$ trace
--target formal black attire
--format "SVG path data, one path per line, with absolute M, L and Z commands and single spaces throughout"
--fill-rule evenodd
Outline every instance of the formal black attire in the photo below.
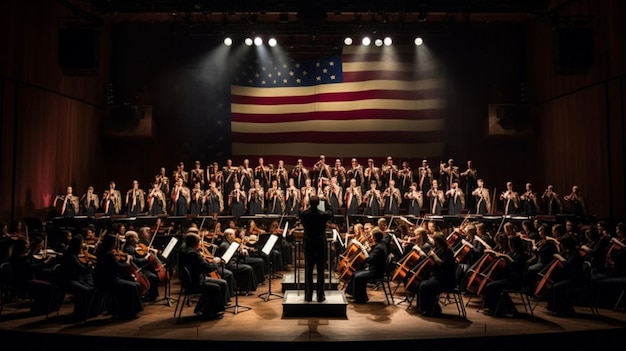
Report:
M 550 288 L 548 299 L 547 309 L 560 315 L 570 315 L 574 313 L 573 302 L 567 293 L 567 290 L 571 288 L 580 287 L 583 283 L 583 266 L 584 258 L 578 250 L 571 250 L 563 257 L 566 259 L 561 270 L 561 275 L 562 279 L 552 284 Z
M 313 293 L 313 271 L 316 267 L 317 275 L 316 287 L 318 301 L 325 297 L 324 290 L 324 271 L 327 252 L 326 223 L 332 219 L 332 214 L 328 211 L 321 211 L 316 207 L 311 209 L 311 207 L 300 213 L 299 218 L 304 228 L 304 236 L 303 243 L 305 258 L 305 301 L 311 301 Z
M 223 263 L 225 268 L 226 269 L 234 274 L 236 279 L 235 283 L 239 291 L 249 292 L 252 291 L 256 291 L 259 282 L 253 268 L 249 265 L 242 262 L 237 263 L 237 253 L 229 261 Z M 222 257 L 229 248 L 230 244 L 226 239 L 219 244 L 214 257 Z M 221 267 L 219 271 L 221 273 Z
M 98 314 L 101 303 L 101 294 L 97 294 L 94 284 L 92 266 L 87 263 L 83 263 L 75 253 L 65 253 L 61 259 L 58 273 L 59 283 L 63 290 L 71 294 L 74 307 L 72 314 L 72 319 L 79 321 Z
M 497 312 L 500 313 L 506 313 L 514 311 L 514 305 L 507 293 L 501 297 L 502 291 L 506 289 L 520 289 L 524 281 L 524 273 L 526 269 L 526 263 L 530 257 L 526 254 L 521 252 L 514 252 L 509 255 L 514 260 L 511 262 L 507 262 L 502 275 L 502 278 L 493 281 L 486 284 L 485 289 L 484 306 L 489 309 L 489 313 L 493 314 Z M 495 310 L 500 299 L 502 299 L 499 312 Z
M 140 269 L 142 273 L 148 280 L 150 284 L 150 288 L 145 297 L 149 301 L 155 301 L 159 294 L 159 288 L 160 280 L 158 276 L 154 270 L 147 256 L 147 254 L 143 256 L 138 254 L 134 245 L 125 245 L 123 249 L 124 252 L 132 256 L 134 264 Z
M 441 308 L 438 302 L 438 294 L 454 287 L 456 283 L 456 264 L 453 251 L 450 248 L 446 247 L 436 251 L 436 253 L 442 261 L 440 264 L 436 263 L 432 269 L 431 275 L 428 279 L 421 282 L 418 288 L 418 305 L 423 314 L 431 316 L 436 316 L 441 314 Z
M 140 283 L 122 278 L 121 272 L 128 271 L 128 263 L 119 261 L 112 251 L 106 251 L 98 254 L 96 266 L 94 270 L 94 284 L 97 289 L 106 295 L 107 309 L 114 318 L 124 319 L 135 318 L 143 309 L 140 290 Z
M 383 242 L 379 242 L 373 247 L 365 261 L 366 267 L 365 269 L 354 272 L 346 288 L 346 293 L 352 296 L 357 303 L 366 303 L 369 299 L 367 293 L 367 282 L 374 279 L 382 278 L 386 272 L 387 266 L 387 260 L 388 254 L 387 245 Z

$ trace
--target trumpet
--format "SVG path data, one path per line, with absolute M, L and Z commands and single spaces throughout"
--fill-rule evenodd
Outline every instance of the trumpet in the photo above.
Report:
M 571 200 L 575 200 L 576 198 L 576 194 L 574 193 L 569 194 L 571 195 L 566 195 L 562 198 L 565 198 L 563 199 L 568 201 Z

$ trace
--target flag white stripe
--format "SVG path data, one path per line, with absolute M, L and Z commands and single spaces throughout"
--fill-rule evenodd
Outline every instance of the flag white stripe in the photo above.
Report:
M 413 120 L 391 119 L 387 120 L 369 119 L 363 119 L 361 120 L 315 120 L 271 123 L 231 122 L 232 132 L 243 133 L 271 133 L 308 132 L 312 131 L 323 132 L 370 132 L 374 131 L 378 132 L 395 131 L 418 132 L 441 131 L 445 129 L 445 121 L 441 119 Z

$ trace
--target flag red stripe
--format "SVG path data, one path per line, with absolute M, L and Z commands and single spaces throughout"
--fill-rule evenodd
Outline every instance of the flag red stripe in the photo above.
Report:
M 231 99 L 231 103 L 239 104 L 262 105 L 301 104 L 319 102 L 326 102 L 349 101 L 368 99 L 393 99 L 406 100 L 433 99 L 441 97 L 442 93 L 439 89 L 424 89 L 426 90 L 406 91 L 382 90 L 376 90 L 353 92 L 330 93 L 300 96 L 259 97 L 233 95 Z
M 340 144 L 357 144 L 361 143 L 374 144 L 405 143 L 420 143 L 437 142 L 444 139 L 444 131 L 418 132 L 395 131 L 379 132 L 375 131 L 367 132 L 333 132 L 311 131 L 312 132 L 266 133 L 246 133 L 232 132 L 232 143 L 239 143 L 257 144 L 270 143 L 287 143 L 310 142 Z
M 438 119 L 443 118 L 443 111 L 440 109 L 434 109 L 414 111 L 400 110 L 391 111 L 382 109 L 370 110 L 343 111 L 337 112 L 319 112 L 299 113 L 281 114 L 278 118 L 277 115 L 255 114 L 247 114 L 233 113 L 231 117 L 232 122 L 272 123 L 279 122 L 290 122 L 316 120 L 352 120 L 375 119 L 395 119 L 417 120 Z
M 412 81 L 417 78 L 422 79 L 426 79 L 440 77 L 440 73 L 431 71 L 417 72 L 395 71 L 357 71 L 353 72 L 343 72 L 343 82 L 355 82 L 373 80 L 385 80 L 408 81 Z

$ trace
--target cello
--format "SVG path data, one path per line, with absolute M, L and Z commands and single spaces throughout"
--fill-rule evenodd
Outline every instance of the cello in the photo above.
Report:
M 559 254 L 555 254 L 553 259 L 551 263 L 546 266 L 543 270 L 538 273 L 538 280 L 534 292 L 534 296 L 540 299 L 543 299 L 547 297 L 551 288 L 553 284 L 561 278 L 561 274 L 564 267 L 565 258 Z
M 415 245 L 411 250 L 400 262 L 393 275 L 391 280 L 399 284 L 404 284 L 412 271 L 412 270 L 420 261 L 424 255 L 424 253 L 419 246 Z
M 486 269 L 484 274 L 481 273 L 480 283 L 477 288 L 476 295 L 483 296 L 484 289 L 487 284 L 497 279 L 509 262 L 513 261 L 511 257 L 505 254 L 498 253 L 494 253 L 494 259 L 491 263 Z
M 126 261 L 127 263 L 126 268 L 122 272 L 122 278 L 131 281 L 137 282 L 139 285 L 140 294 L 143 296 L 149 291 L 150 287 L 150 282 L 132 260 L 132 257 L 118 248 L 120 240 L 120 236 L 116 234 L 116 243 L 115 247 L 112 251 L 115 257 L 120 261 Z
M 430 255 L 418 263 L 416 267 L 410 271 L 411 276 L 405 285 L 405 289 L 413 293 L 416 293 L 420 283 L 425 280 L 429 278 L 434 266 L 436 265 L 435 259 Z
M 339 280 L 345 283 L 349 282 L 354 272 L 362 268 L 364 265 L 368 256 L 368 252 L 362 244 L 356 240 L 352 239 L 351 243 L 346 252 L 342 257 L 341 261 L 338 263 L 337 268 L 340 276 Z
M 148 261 L 151 266 L 159 279 L 159 286 L 165 286 L 169 282 L 170 278 L 169 273 L 165 267 L 159 259 L 156 254 L 147 254 L 152 250 L 157 251 L 152 248 L 154 239 L 159 230 L 160 222 L 158 222 L 154 233 L 151 239 L 150 244 L 148 247 L 141 243 L 138 244 L 137 253 L 141 255 L 148 255 Z M 140 253 L 144 251 L 144 254 Z

